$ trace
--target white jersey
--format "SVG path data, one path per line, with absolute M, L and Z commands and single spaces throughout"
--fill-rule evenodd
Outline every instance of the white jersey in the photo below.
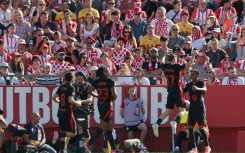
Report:
M 20 39 L 20 37 L 16 35 L 11 36 L 7 35 L 4 35 L 3 37 L 4 43 L 6 47 L 6 49 L 5 49 L 8 54 L 11 55 L 12 55 L 13 52 L 17 52 L 18 50 L 18 43 Z

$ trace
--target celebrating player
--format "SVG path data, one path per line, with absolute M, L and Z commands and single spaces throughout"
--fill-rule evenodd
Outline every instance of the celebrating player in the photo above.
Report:
M 161 124 L 162 120 L 170 114 L 174 108 L 175 103 L 176 105 L 179 109 L 179 115 L 174 119 L 176 120 L 171 122 L 171 126 L 175 128 L 176 130 L 177 123 L 179 123 L 181 118 L 185 112 L 185 106 L 183 101 L 182 92 L 179 81 L 180 77 L 180 71 L 186 68 L 189 68 L 193 63 L 197 54 L 197 51 L 193 51 L 193 53 L 192 57 L 188 62 L 187 64 L 182 64 L 184 65 L 177 64 L 177 56 L 173 54 L 168 55 L 166 60 L 169 62 L 167 64 L 163 64 L 162 69 L 163 70 L 167 80 L 168 90 L 167 103 L 166 107 L 166 111 L 162 114 L 159 117 L 156 123 L 152 125 L 154 135 L 157 137 L 159 136 L 158 129 L 159 125 Z
M 189 91 L 190 100 L 190 104 L 188 118 L 188 122 L 190 137 L 190 139 L 192 143 L 192 147 L 193 149 L 189 152 L 192 153 L 196 153 L 198 152 L 196 147 L 197 145 L 195 140 L 193 128 L 196 123 L 197 122 L 199 126 L 199 130 L 202 136 L 206 147 L 205 148 L 205 153 L 209 153 L 211 152 L 211 148 L 209 146 L 208 138 L 206 133 L 204 129 L 206 115 L 206 111 L 204 101 L 204 93 L 207 91 L 206 86 L 204 82 L 198 80 L 199 72 L 198 70 L 194 70 L 194 69 L 190 71 L 190 77 L 192 81 L 193 82 L 188 83 L 184 89 L 183 88 L 184 93 L 188 91 Z

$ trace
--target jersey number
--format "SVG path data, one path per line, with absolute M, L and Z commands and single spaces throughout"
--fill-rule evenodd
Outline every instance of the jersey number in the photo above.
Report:
M 102 100 L 107 100 L 109 95 L 108 90 L 107 88 L 101 88 L 103 89 L 99 88 L 97 89 L 98 93 L 98 98 Z
M 66 97 L 65 94 L 61 94 L 60 97 L 60 102 L 61 106 L 64 106 L 65 105 L 65 101 Z
M 173 75 L 167 75 L 166 78 L 167 78 L 167 82 L 168 86 L 173 87 L 174 83 L 174 80 L 175 76 Z

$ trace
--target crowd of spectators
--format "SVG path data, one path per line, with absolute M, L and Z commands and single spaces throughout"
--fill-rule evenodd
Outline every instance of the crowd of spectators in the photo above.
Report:
M 93 0 L 0 0 L 0 49 L 0 85 L 59 85 L 62 81 L 62 76 L 68 71 L 81 71 L 92 78 L 94 70 L 102 66 L 107 67 L 118 85 L 158 85 L 167 84 L 161 69 L 161 64 L 166 62 L 165 57 L 169 54 L 177 54 L 179 64 L 186 64 L 194 49 L 200 51 L 192 68 L 200 70 L 200 79 L 211 85 L 221 84 L 223 77 L 227 75 L 228 79 L 225 84 L 244 84 L 243 77 L 231 76 L 229 74 L 243 75 L 245 71 L 245 31 L 244 20 L 245 6 L 243 0 L 189 0 L 185 1 L 177 0 Z M 188 70 L 183 71 L 181 82 L 184 84 L 189 81 Z M 236 72 L 230 74 L 230 70 Z M 217 73 L 220 77 L 216 77 Z

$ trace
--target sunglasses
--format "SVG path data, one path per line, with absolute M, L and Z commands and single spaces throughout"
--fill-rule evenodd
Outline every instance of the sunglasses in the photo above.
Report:
M 114 5 L 116 3 L 108 3 L 108 5 Z
M 142 13 L 134 13 L 134 15 L 138 15 L 138 16 Z
M 57 55 L 61 56 L 65 56 L 65 54 L 63 53 L 61 53 Z
M 90 45 L 94 43 L 92 42 L 86 42 L 86 44 L 90 44 Z
M 4 67 L 6 66 L 0 68 L 4 69 L 8 69 L 8 67 Z

